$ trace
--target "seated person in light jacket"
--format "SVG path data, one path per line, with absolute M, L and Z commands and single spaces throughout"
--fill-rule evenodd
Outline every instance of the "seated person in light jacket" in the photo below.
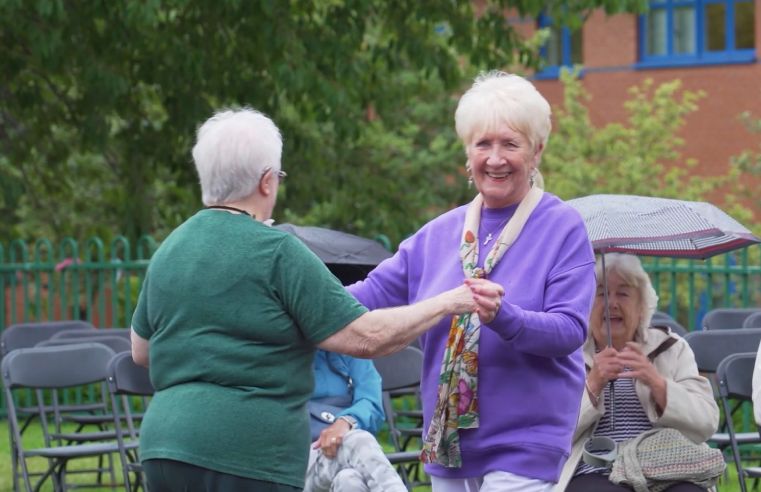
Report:
M 761 427 L 761 344 L 759 344 L 754 370 L 752 382 L 752 396 L 755 420 L 757 425 Z
M 585 442 L 592 436 L 606 436 L 620 443 L 652 428 L 674 428 L 697 444 L 705 441 L 717 430 L 719 413 L 709 381 L 698 373 L 693 353 L 686 341 L 664 329 L 649 327 L 657 302 L 657 296 L 648 277 L 636 256 L 621 254 L 607 254 L 606 268 L 612 347 L 608 346 L 608 337 L 604 319 L 604 298 L 601 261 L 596 266 L 597 290 L 590 320 L 590 332 L 583 348 L 587 372 L 586 384 L 570 456 L 563 469 L 555 491 L 626 491 L 634 489 L 608 481 L 609 469 L 590 466 L 581 459 Z M 703 491 L 701 487 L 689 482 L 680 482 L 666 489 L 670 492 Z M 614 385 L 614 406 L 610 400 L 610 380 Z M 611 426 L 611 407 L 615 413 Z
M 326 351 L 317 350 L 314 361 L 315 389 L 311 400 L 346 397 L 351 406 L 336 414 L 336 420 L 321 432 L 319 437 L 310 450 L 309 465 L 307 470 L 305 492 L 333 491 L 362 492 L 378 491 L 405 492 L 406 488 L 373 435 L 379 430 L 384 421 L 381 378 L 372 361 Z

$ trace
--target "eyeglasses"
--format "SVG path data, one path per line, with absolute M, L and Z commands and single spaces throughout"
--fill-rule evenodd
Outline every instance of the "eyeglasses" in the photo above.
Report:
M 279 182 L 281 182 L 288 176 L 286 172 L 281 170 L 279 170 L 275 172 Z M 273 170 L 272 167 L 268 166 L 263 170 L 262 175 L 263 176 L 268 172 Z

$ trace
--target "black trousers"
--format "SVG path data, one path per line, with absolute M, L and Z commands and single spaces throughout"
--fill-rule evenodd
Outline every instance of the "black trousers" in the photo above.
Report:
M 165 459 L 150 459 L 142 462 L 149 492 L 206 492 L 229 491 L 272 492 L 295 492 L 302 490 L 299 488 L 282 484 L 251 479 L 219 472 L 182 462 Z
M 605 474 L 594 473 L 581 475 L 572 478 L 564 492 L 631 492 L 633 488 L 612 483 Z M 665 492 L 705 492 L 706 489 L 700 487 L 692 483 L 686 482 L 680 482 L 668 488 Z

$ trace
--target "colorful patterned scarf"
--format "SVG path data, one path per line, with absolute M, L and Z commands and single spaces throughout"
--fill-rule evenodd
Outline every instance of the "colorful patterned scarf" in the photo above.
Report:
M 424 443 L 420 459 L 425 463 L 435 463 L 447 467 L 460 468 L 462 463 L 458 429 L 479 428 L 477 384 L 478 380 L 478 353 L 480 333 L 480 321 L 477 315 L 467 313 L 453 317 L 440 373 L 437 401 Z M 500 259 L 517 238 L 531 214 L 543 196 L 543 191 L 537 187 L 532 187 L 498 237 L 495 244 L 485 260 L 483 269 L 478 267 L 478 232 L 483 198 L 479 193 L 471 203 L 466 213 L 461 246 L 459 250 L 465 276 L 469 278 L 486 278 Z

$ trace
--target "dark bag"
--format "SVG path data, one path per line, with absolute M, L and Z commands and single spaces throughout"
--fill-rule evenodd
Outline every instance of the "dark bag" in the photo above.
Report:
M 316 441 L 319 437 L 321 431 L 333 423 L 337 419 L 337 414 L 341 412 L 352 405 L 352 397 L 348 395 L 342 396 L 327 397 L 316 400 L 311 400 L 307 403 L 310 416 L 310 433 L 312 441 Z

